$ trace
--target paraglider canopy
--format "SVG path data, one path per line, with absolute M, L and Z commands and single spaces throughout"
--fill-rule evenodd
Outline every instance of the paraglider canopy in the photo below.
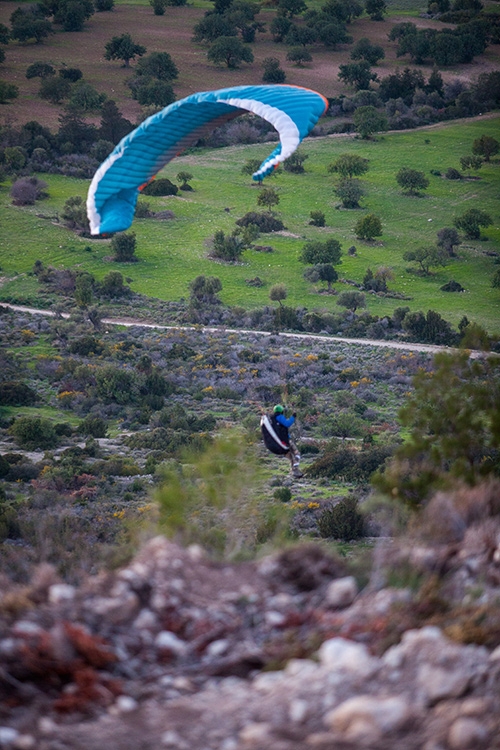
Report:
M 260 181 L 294 152 L 304 137 L 309 133 L 326 109 L 327 101 L 323 96 L 309 89 L 285 85 L 264 85 L 260 86 L 242 86 L 197 93 L 172 104 L 146 120 L 130 134 L 123 138 L 95 173 L 88 192 L 87 209 L 91 232 L 95 235 L 126 230 L 131 225 L 139 192 L 169 161 L 193 144 L 206 132 L 229 120 L 248 112 L 256 114 L 271 123 L 277 130 L 280 142 L 276 149 L 264 160 L 253 176 L 254 180 Z

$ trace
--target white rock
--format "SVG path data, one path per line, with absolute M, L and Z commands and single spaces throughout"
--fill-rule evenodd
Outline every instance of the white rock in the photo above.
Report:
M 346 639 L 337 637 L 324 642 L 318 652 L 321 665 L 331 670 L 344 670 L 358 675 L 367 676 L 371 674 L 375 671 L 378 662 L 369 653 L 365 645 L 356 643 Z
M 134 617 L 138 611 L 140 605 L 138 597 L 127 588 L 125 593 L 117 597 L 97 597 L 93 599 L 90 605 L 93 612 L 102 617 L 112 624 L 120 624 L 126 622 Z
M 273 627 L 283 625 L 286 619 L 285 615 L 283 613 L 273 610 L 269 610 L 271 611 L 266 611 L 264 616 L 266 624 L 267 624 Z
M 16 622 L 12 629 L 12 633 L 14 637 L 33 636 L 40 634 L 44 629 L 35 623 L 25 620 L 21 620 Z
M 31 735 L 27 734 L 23 734 L 18 736 L 18 737 L 14 742 L 14 747 L 17 750 L 31 750 L 36 747 L 36 739 Z
M 187 649 L 187 644 L 170 631 L 161 631 L 156 637 L 154 643 L 157 649 L 161 651 L 169 651 L 179 656 L 185 654 Z
M 250 744 L 267 740 L 269 736 L 270 725 L 265 722 L 254 722 L 246 725 L 239 733 L 239 738 L 243 743 Z
M 133 623 L 133 627 L 137 629 L 153 629 L 158 625 L 158 621 L 156 616 L 150 609 L 144 608 L 139 613 Z
M 325 593 L 325 600 L 327 605 L 333 608 L 340 608 L 349 606 L 354 600 L 358 593 L 358 587 L 355 579 L 352 575 L 332 581 L 329 585 Z
M 210 643 L 206 650 L 207 654 L 211 657 L 216 657 L 226 653 L 229 647 L 229 641 L 226 639 L 220 639 Z
M 16 729 L 9 727 L 0 726 L 0 747 L 6 747 L 13 744 L 18 737 L 20 733 Z
M 354 741 L 375 740 L 388 732 L 394 731 L 402 727 L 412 714 L 406 700 L 398 696 L 379 698 L 368 695 L 360 695 L 349 699 L 328 713 L 324 719 L 325 724 L 331 729 L 344 735 L 347 740 Z
M 7 657 L 12 656 L 16 653 L 16 640 L 13 638 L 7 638 L 0 640 L 0 655 Z
M 490 660 L 493 661 L 500 660 L 500 645 L 499 645 L 492 651 L 489 657 Z
M 48 717 L 43 717 L 39 719 L 38 726 L 39 732 L 43 735 L 47 736 L 53 734 L 57 729 L 57 725 L 55 721 Z
M 125 695 L 120 695 L 117 699 L 115 703 L 119 713 L 123 714 L 132 712 L 138 708 L 138 704 L 136 700 L 129 696 Z
M 308 712 L 309 708 L 307 701 L 302 699 L 295 699 L 290 702 L 289 709 L 288 713 L 290 721 L 297 723 L 302 723 L 306 717 Z
M 470 674 L 460 669 L 451 670 L 433 666 L 425 662 L 419 667 L 417 675 L 417 682 L 425 698 L 427 703 L 431 705 L 443 699 L 457 698 L 464 694 L 470 682 Z
M 64 602 L 71 601 L 74 599 L 76 591 L 75 587 L 71 585 L 62 583 L 58 583 L 50 586 L 48 592 L 48 598 L 50 603 L 57 604 Z
M 485 742 L 489 734 L 488 729 L 479 720 L 468 717 L 459 717 L 453 723 L 448 732 L 448 745 L 451 750 L 466 750 L 480 746 Z
M 184 750 L 188 747 L 187 743 L 183 740 L 177 732 L 173 730 L 168 730 L 162 735 L 161 740 L 162 745 L 165 747 L 175 748 L 175 750 Z
M 205 552 L 202 546 L 195 544 L 190 544 L 187 549 L 187 553 L 190 559 L 194 562 L 198 562 L 202 561 L 205 557 Z

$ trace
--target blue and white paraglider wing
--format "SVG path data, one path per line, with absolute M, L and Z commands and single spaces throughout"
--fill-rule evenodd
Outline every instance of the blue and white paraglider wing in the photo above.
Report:
M 260 181 L 293 153 L 305 136 L 309 133 L 326 109 L 328 103 L 323 96 L 309 89 L 284 85 L 265 85 L 261 86 L 242 86 L 197 93 L 172 104 L 146 120 L 135 130 L 123 138 L 95 173 L 88 192 L 87 211 L 92 235 L 122 231 L 131 225 L 139 192 L 171 160 L 197 141 L 203 134 L 219 125 L 244 113 L 251 112 L 270 122 L 278 132 L 280 143 L 253 175 L 254 180 Z

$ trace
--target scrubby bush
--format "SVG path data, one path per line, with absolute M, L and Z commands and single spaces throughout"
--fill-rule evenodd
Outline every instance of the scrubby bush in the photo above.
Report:
M 160 179 L 155 179 L 142 189 L 141 193 L 144 195 L 153 196 L 162 196 L 177 195 L 178 191 L 178 187 L 167 178 L 158 178 Z
M 46 190 L 48 184 L 36 177 L 21 177 L 13 183 L 10 192 L 14 205 L 34 205 L 37 200 L 48 197 Z
M 105 438 L 107 434 L 107 425 L 106 420 L 98 416 L 89 415 L 78 425 L 77 432 L 82 435 L 96 438 Z
M 323 211 L 318 210 L 314 210 L 310 212 L 310 219 L 309 224 L 313 226 L 324 227 L 326 222 L 325 219 L 325 215 Z
M 124 232 L 119 233 L 114 235 L 111 242 L 111 249 L 114 253 L 113 260 L 117 262 L 137 262 L 138 258 L 135 256 L 136 244 L 136 235 L 132 232 L 128 233 Z
M 42 450 L 54 448 L 58 443 L 58 438 L 53 423 L 48 419 L 37 416 L 32 417 L 27 416 L 16 419 L 10 429 L 10 431 L 19 446 L 29 450 L 42 449 Z
M 261 233 L 269 233 L 283 230 L 285 227 L 282 221 L 269 213 L 249 212 L 235 222 L 238 226 L 245 227 L 251 224 L 255 224 Z
M 274 499 L 275 499 L 281 502 L 290 502 L 292 495 L 291 490 L 287 487 L 279 487 L 274 491 L 273 495 Z
M 15 381 L 7 381 L 0 384 L 0 405 L 30 406 L 38 400 L 38 395 L 32 388 L 23 382 Z
M 340 539 L 344 541 L 349 541 L 358 539 L 364 535 L 364 518 L 358 508 L 358 499 L 352 495 L 344 498 L 338 503 L 323 511 L 319 517 L 317 523 L 319 532 L 322 537 L 329 538 Z

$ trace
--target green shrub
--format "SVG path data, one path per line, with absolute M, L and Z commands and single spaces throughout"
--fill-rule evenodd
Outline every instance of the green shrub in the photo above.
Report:
M 292 495 L 291 490 L 287 487 L 280 487 L 275 490 L 273 494 L 274 499 L 283 502 L 290 502 Z
M 102 417 L 89 415 L 78 425 L 77 430 L 79 434 L 96 438 L 105 438 L 107 433 L 107 423 Z
M 318 519 L 318 528 L 321 536 L 325 538 L 333 538 L 348 541 L 358 539 L 364 535 L 364 520 L 363 516 L 358 509 L 358 499 L 351 495 L 344 498 L 337 504 L 325 510 Z
M 141 192 L 143 195 L 154 196 L 163 196 L 176 195 L 178 192 L 178 187 L 167 178 L 159 178 L 149 183 Z
M 0 384 L 0 405 L 28 406 L 33 404 L 37 401 L 38 397 L 35 391 L 30 387 L 24 383 L 16 381 L 9 381 Z
M 29 450 L 54 448 L 58 442 L 58 438 L 54 426 L 51 421 L 45 418 L 37 416 L 34 417 L 26 416 L 16 420 L 10 429 L 10 431 L 19 446 Z
M 245 227 L 251 224 L 255 224 L 261 233 L 269 233 L 283 230 L 285 227 L 282 221 L 268 213 L 249 212 L 235 222 L 239 226 Z

